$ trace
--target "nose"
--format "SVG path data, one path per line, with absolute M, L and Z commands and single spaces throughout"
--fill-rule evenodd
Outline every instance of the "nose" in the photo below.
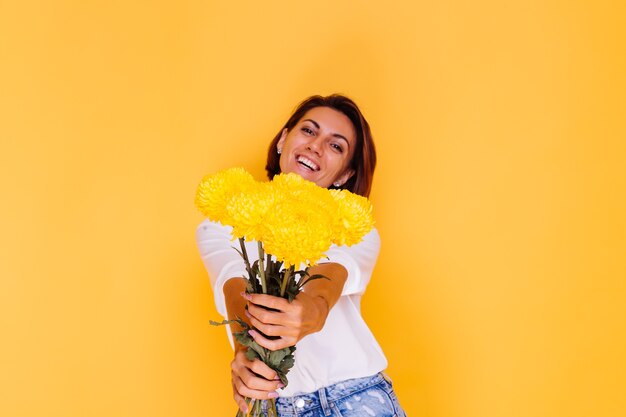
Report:
M 319 155 L 321 155 L 322 144 L 321 143 L 322 138 L 320 137 L 310 141 L 308 145 L 307 144 L 306 149 Z

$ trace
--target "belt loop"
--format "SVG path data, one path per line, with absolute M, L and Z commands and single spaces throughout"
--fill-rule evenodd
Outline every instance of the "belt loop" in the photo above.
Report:
M 389 384 L 392 384 L 392 381 L 390 377 L 383 371 L 381 371 L 380 374 L 384 380 L 385 379 Z
M 331 410 L 328 403 L 326 395 L 325 388 L 322 388 L 318 390 L 318 395 L 320 399 L 320 404 L 325 416 L 330 416 L 332 411 Z

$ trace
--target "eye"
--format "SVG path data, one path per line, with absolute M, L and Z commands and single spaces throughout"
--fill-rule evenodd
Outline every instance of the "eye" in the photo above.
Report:
M 339 144 L 333 143 L 332 142 L 331 147 L 332 147 L 336 150 L 341 153 L 343 152 L 343 149 Z
M 312 135 L 314 134 L 313 130 L 305 126 L 306 127 L 302 127 L 301 130 L 302 131 L 308 135 Z

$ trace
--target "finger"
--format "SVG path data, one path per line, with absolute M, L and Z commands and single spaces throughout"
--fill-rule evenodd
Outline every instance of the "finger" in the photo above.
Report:
M 277 373 L 263 362 L 260 360 L 256 359 L 252 361 L 248 369 L 254 373 L 270 381 L 276 381 L 280 382 L 280 379 Z
M 278 393 L 274 391 L 268 391 L 253 389 L 249 387 L 244 383 L 242 379 L 235 375 L 233 375 L 233 383 L 238 394 L 245 397 L 265 400 L 269 399 L 278 398 Z
M 272 340 L 268 339 L 264 337 L 255 330 L 249 330 L 248 332 L 258 344 L 272 351 L 279 350 L 296 344 L 296 338 L 288 336 L 282 337 L 278 339 Z
M 280 324 L 282 320 L 282 315 L 285 313 L 271 311 L 264 308 L 255 304 L 249 303 L 248 306 L 248 311 L 252 317 L 265 324 Z
M 233 397 L 238 407 L 244 414 L 248 414 L 248 405 L 244 397 L 242 396 L 238 393 L 233 381 L 231 379 L 231 383 L 233 391 Z
M 244 350 L 239 350 L 235 355 L 234 359 L 231 362 L 231 370 L 238 374 L 242 372 L 242 370 L 250 367 L 253 362 L 246 358 L 246 354 Z
M 278 297 L 265 294 L 251 294 L 243 293 L 244 298 L 249 301 L 255 304 L 260 305 L 265 307 L 283 311 L 284 309 L 288 308 L 290 303 L 285 299 L 281 297 Z
M 267 336 L 297 336 L 303 327 L 303 318 L 294 313 L 280 312 L 272 312 L 260 307 L 250 304 L 248 309 L 245 314 L 249 319 L 251 324 Z
M 243 351 L 239 351 L 231 363 L 231 374 L 242 379 L 243 381 L 249 388 L 268 391 L 275 390 L 283 387 L 279 377 L 276 372 L 270 368 L 264 363 L 257 359 L 251 361 L 247 359 Z
M 283 326 L 273 325 L 264 323 L 258 320 L 253 316 L 246 311 L 246 315 L 250 320 L 250 324 L 258 330 L 264 334 L 268 336 L 281 336 L 284 332 Z
M 256 374 L 247 367 L 237 374 L 237 375 L 248 388 L 260 391 L 274 391 L 279 388 L 281 381 L 279 380 L 269 380 Z

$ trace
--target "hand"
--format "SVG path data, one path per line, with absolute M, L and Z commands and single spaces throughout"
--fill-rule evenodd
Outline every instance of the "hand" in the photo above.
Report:
M 291 303 L 284 298 L 261 294 L 241 294 L 248 302 L 248 308 L 246 314 L 252 325 L 266 336 L 278 336 L 278 339 L 268 339 L 255 330 L 249 330 L 250 334 L 258 344 L 272 351 L 295 345 L 300 340 L 307 335 L 321 330 L 329 313 L 329 305 L 324 297 L 317 295 L 313 295 L 301 291 Z M 267 310 L 272 309 L 277 311 Z
M 246 404 L 245 397 L 264 400 L 278 397 L 276 390 L 284 386 L 278 377 L 277 373 L 266 365 L 261 361 L 257 359 L 253 361 L 248 360 L 245 354 L 246 348 L 243 347 L 236 350 L 234 359 L 231 363 L 231 372 L 233 392 L 233 397 L 239 408 L 244 413 L 248 413 L 248 405 Z

